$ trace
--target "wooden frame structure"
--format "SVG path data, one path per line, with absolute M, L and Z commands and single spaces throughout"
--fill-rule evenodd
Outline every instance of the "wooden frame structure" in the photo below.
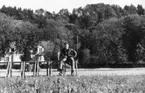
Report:
M 39 70 L 40 72 L 39 63 L 42 62 L 47 62 L 46 66 L 47 64 L 46 69 L 46 75 L 49 76 L 47 75 L 51 76 L 52 74 L 52 66 L 54 63 L 54 62 L 50 60 L 46 61 L 39 61 L 39 57 L 42 55 L 35 55 L 36 57 L 35 61 L 28 61 L 14 62 L 14 58 L 13 51 L 11 54 L 10 52 L 7 62 L 0 62 L 0 64 L 3 63 L 7 63 L 7 65 L 6 76 L 4 77 L 12 77 L 12 67 L 14 63 L 20 63 L 21 65 L 21 72 L 20 76 L 21 78 L 25 78 L 25 69 L 26 71 L 25 67 L 26 69 L 26 64 L 29 63 L 34 63 L 34 67 L 33 76 L 39 76 Z M 77 63 L 78 65 L 78 60 L 75 60 L 75 71 L 77 76 L 78 72 L 78 66 Z
M 26 64 L 28 63 L 32 63 L 34 66 L 33 76 L 39 76 L 39 70 L 40 72 L 39 68 L 40 70 L 39 65 L 39 63 L 42 62 L 47 62 L 46 65 L 47 65 L 46 68 L 46 76 L 51 76 L 52 74 L 52 65 L 55 63 L 51 61 L 27 61 L 17 62 L 9 61 L 7 62 L 0 62 L 0 64 L 5 63 L 3 64 L 7 64 L 6 75 L 5 77 L 12 77 L 12 67 L 14 63 L 19 63 L 21 65 L 20 70 L 20 76 L 21 78 L 25 78 L 26 74 L 25 76 Z M 77 76 L 78 73 L 77 61 L 77 59 L 75 62 L 75 70 Z
M 46 73 L 47 77 L 49 75 L 50 77 L 52 72 L 50 71 L 52 70 L 50 65 L 51 65 L 52 62 L 50 61 L 27 61 L 19 62 L 15 62 L 9 61 L 11 62 L 0 62 L 0 64 L 7 64 L 6 72 L 6 76 L 4 77 L 12 77 L 12 67 L 14 63 L 20 63 L 21 66 L 20 71 L 21 74 L 20 75 L 21 78 L 25 78 L 26 74 L 25 76 L 26 64 L 27 63 L 33 63 L 34 65 L 33 77 L 34 76 L 39 76 L 39 63 L 42 62 L 47 62 L 46 66 L 47 64 Z

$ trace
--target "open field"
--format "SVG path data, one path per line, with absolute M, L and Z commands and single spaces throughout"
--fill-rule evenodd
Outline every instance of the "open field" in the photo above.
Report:
M 81 76 L 87 76 L 102 75 L 106 75 L 104 76 L 108 75 L 110 76 L 111 75 L 144 75 L 145 73 L 145 68 L 99 68 L 95 69 L 78 69 L 78 75 Z M 20 76 L 20 70 L 16 70 L 14 69 L 11 71 L 13 71 L 12 75 L 15 76 Z M 4 70 L 0 70 L 0 77 L 4 77 L 6 74 L 6 69 L 2 69 Z M 58 71 L 56 69 L 52 69 L 52 75 L 58 75 Z M 46 69 L 41 69 L 40 74 L 41 75 L 46 75 Z M 33 72 L 26 72 L 26 75 L 29 76 L 33 75 Z M 68 70 L 66 74 L 68 75 L 70 74 L 70 70 Z
M 115 75 L 111 76 L 97 75 L 95 76 L 72 76 L 52 76 L 46 77 L 48 76 L 32 77 L 28 77 L 25 79 L 20 79 L 19 77 L 5 78 L 0 78 L 0 93 L 145 93 L 145 75 L 129 75 L 121 76 Z
M 0 73 L 1 76 L 0 81 L 0 93 L 145 93 L 145 68 L 121 68 L 117 69 L 105 68 L 99 68 L 97 69 L 79 69 L 79 75 L 77 76 L 70 76 L 69 73 L 71 72 L 67 72 L 67 75 L 69 76 L 55 76 L 59 73 L 55 70 L 57 69 L 53 69 L 53 76 L 45 76 L 46 73 L 44 69 L 41 70 L 40 75 L 42 75 L 43 76 L 33 77 L 28 77 L 30 76 L 34 73 L 30 72 L 26 72 L 26 74 L 29 76 L 24 79 L 19 78 L 21 77 L 3 78 L 2 77 L 4 76 L 5 72 L 5 70 L 1 70 Z M 18 70 L 13 70 L 13 76 L 18 76 L 20 75 L 20 71 Z

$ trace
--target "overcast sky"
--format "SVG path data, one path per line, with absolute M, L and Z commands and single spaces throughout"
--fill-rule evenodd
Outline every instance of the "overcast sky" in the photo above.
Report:
M 42 8 L 45 10 L 52 12 L 55 11 L 56 13 L 61 9 L 66 9 L 66 8 L 71 12 L 73 8 L 77 8 L 81 6 L 83 7 L 88 4 L 104 3 L 107 4 L 116 4 L 122 7 L 124 7 L 124 5 L 128 5 L 132 4 L 136 6 L 139 4 L 141 4 L 145 9 L 145 0 L 1 0 L 0 3 L 0 7 L 2 7 L 4 5 L 9 6 L 13 6 L 11 7 L 15 6 L 23 8 L 33 9 L 34 10 Z

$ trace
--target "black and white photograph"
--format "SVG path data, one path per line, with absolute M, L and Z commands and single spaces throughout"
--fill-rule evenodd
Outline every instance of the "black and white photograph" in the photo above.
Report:
M 1 0 L 0 3 L 0 93 L 145 93 L 145 0 Z

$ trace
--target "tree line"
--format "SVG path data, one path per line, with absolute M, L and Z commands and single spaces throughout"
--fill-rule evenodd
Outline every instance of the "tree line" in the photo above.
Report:
M 131 62 L 134 63 L 143 62 L 144 64 L 145 58 L 145 9 L 140 4 L 136 7 L 133 5 L 127 5 L 123 8 L 117 5 L 112 5 L 100 3 L 96 4 L 89 4 L 84 7 L 80 7 L 75 9 L 74 8 L 71 14 L 67 9 L 63 9 L 56 13 L 55 12 L 51 13 L 48 11 L 43 9 L 39 9 L 34 11 L 30 9 L 23 9 L 15 7 L 9 7 L 3 6 L 0 10 L 0 56 L 4 56 L 6 54 L 10 44 L 14 41 L 16 42 L 16 51 L 27 56 L 25 60 L 29 60 L 28 55 L 29 57 L 29 50 L 36 50 L 37 44 L 41 41 L 51 41 L 60 48 L 63 47 L 63 42 L 68 42 L 72 48 L 78 50 L 78 58 L 80 64 L 107 64 L 111 63 L 114 64 Z M 50 57 L 55 58 L 55 53 Z

